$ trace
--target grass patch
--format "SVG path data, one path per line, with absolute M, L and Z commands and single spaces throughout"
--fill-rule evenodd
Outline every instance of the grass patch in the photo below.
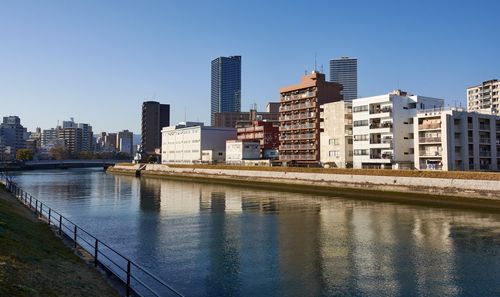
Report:
M 395 170 L 373 169 L 354 169 L 332 168 L 316 168 L 294 167 L 279 167 L 257 166 L 240 166 L 218 165 L 168 165 L 169 167 L 178 168 L 197 168 L 210 169 L 233 170 L 268 171 L 287 172 L 319 173 L 326 174 L 341 174 L 358 175 L 381 176 L 412 177 L 438 178 L 455 179 L 484 180 L 489 180 L 500 181 L 500 172 L 485 172 L 463 171 L 428 171 L 406 170 Z
M 97 270 L 90 267 L 58 239 L 46 224 L 36 219 L 33 214 L 12 197 L 1 184 L 0 192 L 0 296 L 118 296 L 117 292 L 111 288 Z

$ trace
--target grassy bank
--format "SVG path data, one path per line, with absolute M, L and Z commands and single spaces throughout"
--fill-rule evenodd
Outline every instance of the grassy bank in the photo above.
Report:
M 36 219 L 33 214 L 6 192 L 4 186 L 0 184 L 0 296 L 118 296 L 117 292 L 112 289 L 100 274 L 72 252 L 50 229 L 46 224 Z
M 294 167 L 276 167 L 254 166 L 239 166 L 217 165 L 168 165 L 169 167 L 178 168 L 197 168 L 229 170 L 254 170 L 267 171 L 315 173 L 334 174 L 364 175 L 377 176 L 391 176 L 414 177 L 439 178 L 458 179 L 485 180 L 495 180 L 500 181 L 500 172 L 482 172 L 460 171 L 428 171 L 406 170 L 394 170 L 372 169 L 353 169 L 331 168 L 316 168 Z

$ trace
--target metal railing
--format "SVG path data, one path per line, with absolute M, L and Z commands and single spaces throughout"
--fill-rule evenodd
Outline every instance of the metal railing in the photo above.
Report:
M 12 178 L 0 171 L 0 183 L 4 184 L 7 190 L 11 193 L 22 203 L 36 214 L 38 218 L 46 222 L 49 226 L 53 227 L 58 234 L 71 240 L 74 248 L 80 247 L 93 256 L 95 267 L 99 266 L 104 268 L 113 274 L 122 281 L 125 287 L 125 296 L 165 296 L 165 294 L 169 294 L 173 296 L 183 296 L 182 294 L 146 269 L 124 256 L 90 233 L 44 203 L 25 191 L 12 181 Z

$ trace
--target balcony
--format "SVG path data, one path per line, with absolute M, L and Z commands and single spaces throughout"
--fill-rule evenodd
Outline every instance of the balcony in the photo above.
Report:
M 369 114 L 374 114 L 387 113 L 391 113 L 392 111 L 392 107 L 384 107 L 382 108 L 378 108 L 370 110 Z
M 486 144 L 490 144 L 491 140 L 490 138 L 481 137 L 479 141 L 481 143 Z
M 479 127 L 480 130 L 488 130 L 489 132 L 490 128 L 490 125 L 488 124 L 480 124 Z
M 424 152 L 420 152 L 419 156 L 422 157 L 440 157 L 442 156 L 442 152 L 440 151 L 422 151 Z
M 441 141 L 441 137 L 420 137 L 419 140 L 420 143 L 440 143 Z
M 371 123 L 369 126 L 370 129 L 374 129 L 387 128 L 392 128 L 393 126 L 394 125 L 390 122 L 386 122 L 382 123 Z
M 418 126 L 419 130 L 426 130 L 437 129 L 441 129 L 441 123 L 433 123 L 429 124 L 421 124 Z
M 389 153 L 381 153 L 377 154 L 370 154 L 370 159 L 376 159 L 389 160 L 393 160 L 393 154 Z
M 419 166 L 420 170 L 442 170 L 442 167 L 444 166 L 437 164 L 422 164 Z
M 480 151 L 479 154 L 480 157 L 491 157 L 491 152 L 489 151 Z

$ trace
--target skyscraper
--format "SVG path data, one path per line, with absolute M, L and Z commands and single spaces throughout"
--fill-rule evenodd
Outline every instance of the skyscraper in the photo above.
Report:
M 334 59 L 330 60 L 330 82 L 334 82 L 339 83 L 343 85 L 343 100 L 350 101 L 358 97 L 357 88 L 357 58 L 341 57 L 342 58 Z
M 211 126 L 215 125 L 215 113 L 220 112 L 241 112 L 241 56 L 231 56 L 229 57 L 218 57 L 211 62 Z
M 164 127 L 170 126 L 170 104 L 160 104 L 159 102 L 151 101 L 143 102 L 142 109 L 141 142 L 142 148 L 145 154 L 154 154 L 156 149 L 161 149 L 161 129 Z

